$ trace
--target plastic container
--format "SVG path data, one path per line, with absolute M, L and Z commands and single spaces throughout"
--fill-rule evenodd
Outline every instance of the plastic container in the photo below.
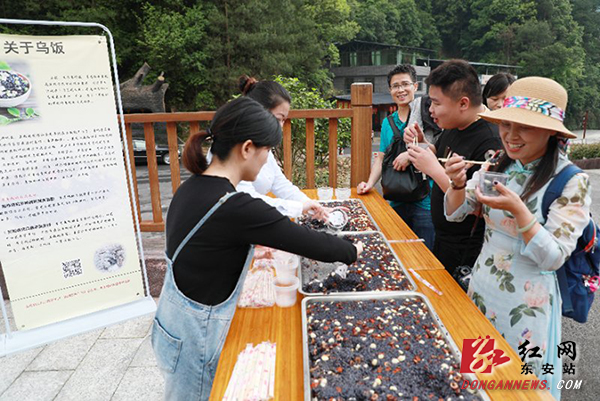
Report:
M 348 223 L 349 219 L 348 215 L 343 208 L 338 208 L 333 209 L 329 214 L 329 219 L 327 223 L 328 226 L 337 231 L 342 230 Z
M 293 280 L 290 282 L 281 282 L 279 277 L 276 277 L 274 284 L 276 296 L 276 304 L 280 307 L 284 308 L 287 307 L 291 307 L 295 305 L 297 297 L 297 291 L 300 285 L 300 281 L 297 277 L 293 277 Z
M 335 192 L 336 199 L 341 200 L 345 200 L 350 198 L 351 194 L 351 189 L 349 188 L 337 188 L 336 187 Z
M 300 261 L 299 257 L 296 255 L 281 251 L 276 251 L 274 254 L 274 264 L 276 272 L 276 275 L 280 282 L 284 284 L 289 284 L 293 283 L 297 275 L 297 271 Z
M 483 195 L 488 196 L 499 196 L 499 193 L 496 189 L 494 183 L 496 181 L 506 185 L 509 176 L 507 174 L 495 172 L 481 171 L 480 174 L 480 179 L 479 188 Z
M 331 187 L 320 187 L 322 188 L 317 188 L 317 192 L 319 200 L 331 200 L 333 196 L 333 188 Z

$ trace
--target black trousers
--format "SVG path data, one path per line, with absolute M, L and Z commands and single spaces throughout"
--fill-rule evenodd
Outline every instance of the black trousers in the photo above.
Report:
M 483 242 L 483 235 L 474 234 L 473 237 L 465 236 L 459 236 L 449 233 L 447 234 L 436 231 L 433 253 L 444 266 L 451 276 L 458 266 L 467 265 L 473 267 L 477 258 L 480 254 Z

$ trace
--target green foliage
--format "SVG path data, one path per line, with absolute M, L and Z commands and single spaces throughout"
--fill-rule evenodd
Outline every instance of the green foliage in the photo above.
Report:
M 440 53 L 442 58 L 464 58 L 474 62 L 519 65 L 518 76 L 538 75 L 554 78 L 570 92 L 566 123 L 569 128 L 581 128 L 582 117 L 589 111 L 588 128 L 600 128 L 600 0 L 249 0 L 166 0 L 161 2 L 146 0 L 23 0 L 18 2 L 3 1 L 2 16 L 7 18 L 97 22 L 107 26 L 114 36 L 120 77 L 130 78 L 146 60 L 153 69 L 147 79 L 152 82 L 162 70 L 169 85 L 167 104 L 171 110 L 215 109 L 237 93 L 236 82 L 240 75 L 247 74 L 262 79 L 277 75 L 296 77 L 327 98 L 333 88 L 329 67 L 340 62 L 336 44 L 356 39 L 434 49 Z M 98 29 L 63 27 L 0 25 L 0 32 L 44 35 L 77 34 L 104 34 Z
M 204 86 L 207 80 L 208 73 L 205 67 L 207 56 L 202 45 L 206 38 L 205 28 L 206 20 L 202 7 L 198 5 L 190 7 L 163 7 L 146 4 L 142 11 L 142 18 L 145 22 L 141 30 L 141 38 L 140 43 L 146 51 L 146 59 L 155 72 L 163 71 L 170 81 L 174 76 L 179 80 L 170 85 L 167 95 L 167 100 L 172 109 L 198 109 L 204 107 L 214 108 L 214 103 L 211 95 Z
M 432 0 L 432 12 L 442 39 L 443 47 L 442 52 L 447 57 L 460 57 L 471 61 L 517 65 L 521 67 L 516 73 L 521 77 L 536 75 L 552 78 L 563 85 L 569 93 L 569 102 L 566 125 L 573 129 L 581 127 L 582 118 L 586 110 L 590 111 L 588 127 L 600 127 L 600 118 L 597 111 L 600 104 L 600 74 L 597 66 L 600 59 L 600 2 L 596 0 L 546 0 L 467 0 L 459 2 L 448 0 Z
M 292 109 L 320 109 L 335 108 L 335 102 L 326 100 L 322 96 L 315 88 L 310 88 L 300 80 L 296 78 L 288 78 L 281 76 L 277 76 L 273 79 L 278 82 L 288 90 L 292 98 Z M 294 119 L 292 122 L 292 161 L 294 168 L 294 182 L 305 181 L 305 175 L 306 145 L 306 121 L 303 119 Z M 315 139 L 315 163 L 316 167 L 327 165 L 329 160 L 329 123 L 327 119 L 315 119 L 314 123 Z M 351 121 L 347 118 L 338 119 L 338 129 L 337 148 L 343 148 L 349 146 L 351 138 Z M 277 149 L 276 154 L 281 164 L 283 155 L 281 149 Z M 325 172 L 323 178 L 328 177 Z
M 418 9 L 415 0 L 356 0 L 353 5 L 354 13 L 356 20 L 360 26 L 360 30 L 356 38 L 367 41 L 405 45 L 403 46 L 423 47 L 440 44 L 435 26 L 431 24 L 430 3 L 426 0 Z
M 600 143 L 596 143 L 592 144 L 576 144 L 570 145 L 569 150 L 569 156 L 570 160 L 580 160 L 585 159 L 600 158 Z
M 240 75 L 246 74 L 261 78 L 277 75 L 294 76 L 325 93 L 332 89 L 331 76 L 327 67 L 338 60 L 337 49 L 331 44 L 336 41 L 346 41 L 352 38 L 357 29 L 356 23 L 350 20 L 350 13 L 346 0 L 320 0 L 316 1 L 300 0 L 248 0 L 244 1 L 214 0 L 207 6 L 207 32 L 209 39 L 206 49 L 210 57 L 206 64 L 210 74 L 208 84 L 218 104 L 223 103 L 237 91 L 236 82 Z

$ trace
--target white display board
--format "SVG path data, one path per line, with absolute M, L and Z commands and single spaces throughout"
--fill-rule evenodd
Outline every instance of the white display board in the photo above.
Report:
M 114 323 L 110 320 L 102 322 L 93 313 L 112 309 L 123 306 L 132 311 L 131 304 L 145 304 L 141 309 L 146 313 L 153 311 L 144 290 L 144 268 L 138 249 L 139 239 L 130 203 L 123 154 L 123 143 L 119 128 L 107 38 L 103 36 L 38 36 L 0 35 L 0 257 L 17 330 L 29 330 L 71 320 L 69 325 L 74 328 L 73 318 L 96 319 L 85 323 L 89 326 L 100 326 Z

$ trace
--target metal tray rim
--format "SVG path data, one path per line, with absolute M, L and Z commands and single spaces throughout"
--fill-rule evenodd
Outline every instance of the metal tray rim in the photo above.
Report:
M 418 288 L 412 276 L 405 267 L 402 262 L 385 236 L 381 231 L 363 231 L 361 232 L 340 232 L 335 235 L 342 236 L 354 236 L 368 234 L 379 234 L 383 239 L 386 244 L 410 283 L 412 285 L 412 289 L 404 291 L 400 290 L 383 291 L 373 291 L 351 292 L 337 292 L 329 294 L 323 293 L 308 293 L 303 289 L 302 264 L 301 259 L 298 269 L 298 276 L 300 283 L 299 292 L 306 297 L 311 297 L 316 296 L 327 297 L 332 296 L 332 294 L 376 294 L 394 292 L 416 292 Z
M 361 206 L 367 214 L 367 215 L 376 228 L 376 230 L 358 231 L 348 231 L 351 232 L 362 233 L 366 232 L 375 231 L 381 231 L 381 229 L 375 220 L 362 200 L 358 198 L 354 198 L 350 197 L 352 198 L 344 199 L 347 200 L 357 201 L 359 202 Z M 342 202 L 345 200 L 332 199 L 330 200 L 319 200 L 317 199 L 316 201 L 324 204 L 334 202 Z
M 341 295 L 326 296 L 310 296 L 304 297 L 301 303 L 302 321 L 303 357 L 304 397 L 304 401 L 311 401 L 309 354 L 308 348 L 307 305 L 312 302 L 327 302 L 390 299 L 417 297 L 422 299 L 429 309 L 429 312 L 448 345 L 454 357 L 460 361 L 462 355 L 458 347 L 431 303 L 426 295 L 416 291 L 409 292 L 405 291 L 386 291 L 372 294 L 362 293 L 338 293 Z M 489 396 L 485 390 L 476 390 L 484 401 L 490 401 Z M 475 374 L 463 374 L 463 376 L 470 380 L 478 380 Z

